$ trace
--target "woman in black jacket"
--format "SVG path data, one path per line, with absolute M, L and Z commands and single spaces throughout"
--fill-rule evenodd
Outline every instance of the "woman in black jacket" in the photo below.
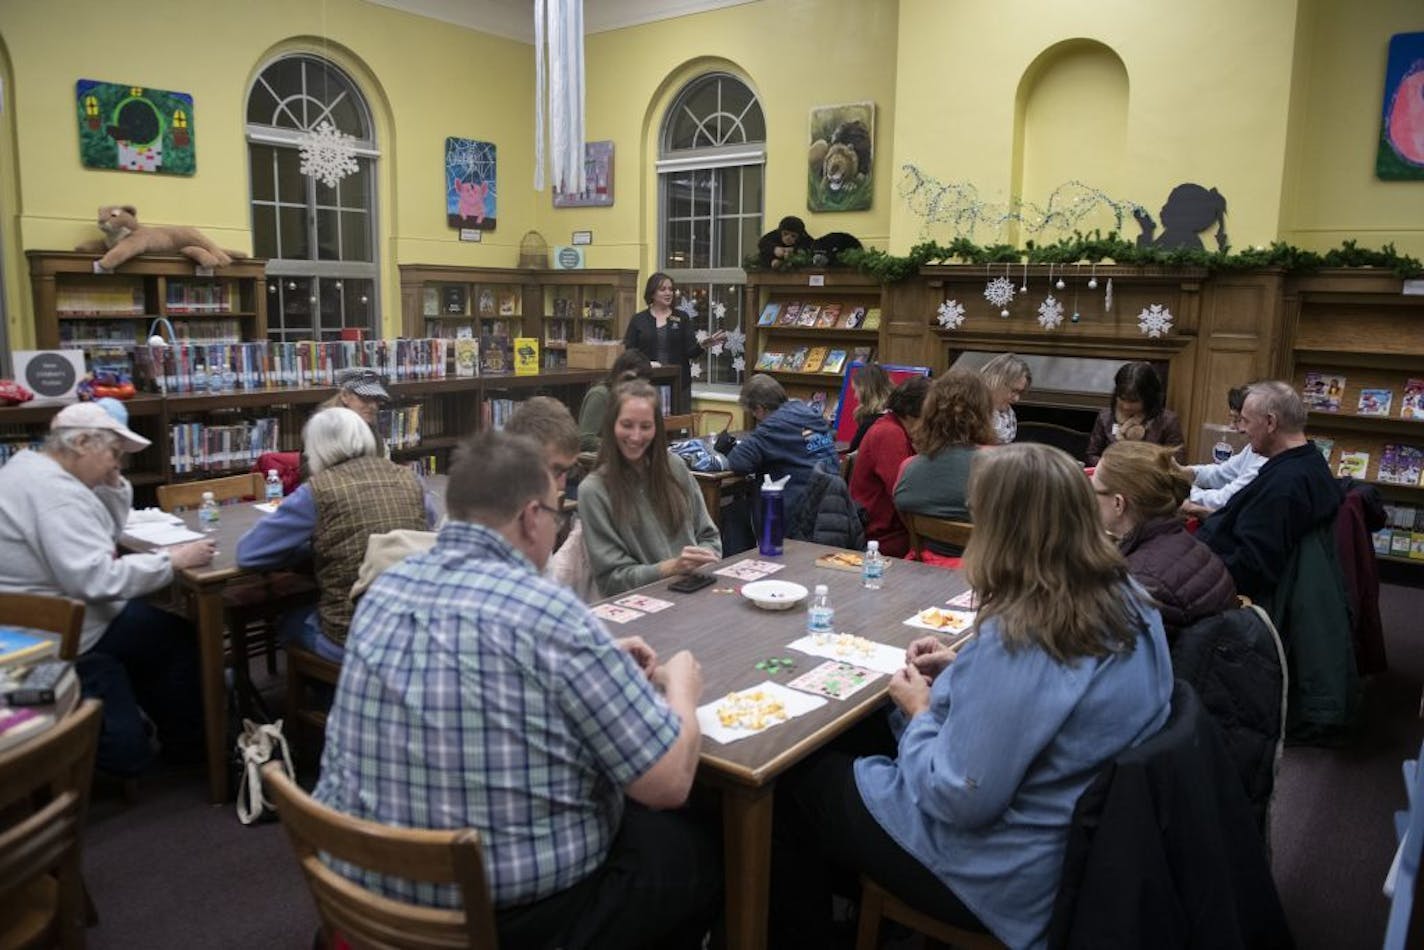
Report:
M 681 313 L 672 309 L 676 293 L 674 280 L 665 273 L 657 272 L 649 276 L 643 298 L 648 307 L 631 318 L 623 343 L 627 349 L 641 351 L 655 366 L 677 366 L 680 370 L 681 401 L 675 400 L 675 405 L 690 409 L 690 362 L 701 355 L 705 347 L 726 341 L 726 332 L 720 330 L 699 344 L 695 335 L 697 327 Z

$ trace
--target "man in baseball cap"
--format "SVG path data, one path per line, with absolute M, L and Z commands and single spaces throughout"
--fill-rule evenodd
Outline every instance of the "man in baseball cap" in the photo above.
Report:
M 338 372 L 335 381 L 339 389 L 337 395 L 323 407 L 340 406 L 356 411 L 368 424 L 375 425 L 376 414 L 381 405 L 390 401 L 390 396 L 383 384 L 382 376 L 374 368 L 347 368 Z
M 127 453 L 135 453 L 151 445 L 151 441 L 134 432 L 102 406 L 94 402 L 80 402 L 68 406 L 58 412 L 51 420 L 51 430 L 73 429 L 110 431 L 118 436 L 122 450 Z

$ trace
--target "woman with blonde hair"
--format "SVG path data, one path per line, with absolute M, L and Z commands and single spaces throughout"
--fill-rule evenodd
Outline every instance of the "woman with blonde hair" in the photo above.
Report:
M 1169 638 L 1199 619 L 1226 611 L 1237 605 L 1236 589 L 1226 566 L 1212 550 L 1188 533 L 1177 511 L 1193 486 L 1193 473 L 1175 462 L 1173 448 L 1144 442 L 1121 441 L 1106 447 L 1091 478 L 1102 522 L 1126 559 L 1130 571 L 1158 603 Z
M 991 359 L 982 366 L 979 371 L 991 393 L 994 428 L 999 444 L 1013 443 L 1017 430 L 1017 420 L 1014 407 L 1032 385 L 1032 374 L 1029 366 L 1024 359 L 1012 353 L 1003 353 Z
M 869 429 L 886 409 L 893 387 L 889 376 L 880 364 L 872 362 L 859 367 L 851 376 L 851 386 L 858 402 L 852 414 L 858 426 L 847 450 L 852 453 L 856 452 Z
M 777 795 L 783 848 L 774 865 L 778 934 L 797 934 L 804 945 L 826 945 L 832 882 L 868 875 L 918 911 L 960 926 L 987 930 L 1010 947 L 1041 945 L 1061 881 L 1064 854 L 1076 799 L 1108 762 L 1161 730 L 1168 717 L 1174 675 L 1159 614 L 1101 528 L 1088 481 L 1075 461 L 1057 448 L 1022 443 L 982 454 L 970 483 L 975 530 L 965 555 L 966 574 L 981 603 L 975 634 L 955 653 L 931 637 L 912 644 L 905 665 L 889 682 L 896 754 L 854 758 L 844 750 L 829 749 L 783 779 Z
M 995 445 L 996 440 L 991 421 L 992 408 L 989 388 L 979 374 L 965 369 L 951 369 L 932 382 L 925 400 L 914 439 L 918 454 L 905 462 L 894 491 L 894 504 L 899 511 L 958 521 L 971 520 L 967 502 L 971 466 L 982 447 Z M 953 557 L 962 553 L 957 549 L 930 541 L 928 547 L 936 554 Z
M 584 538 L 596 585 L 603 596 L 611 596 L 671 575 L 687 573 L 721 558 L 721 534 L 709 516 L 699 488 L 685 464 L 669 454 L 659 394 L 648 382 L 636 380 L 617 386 L 609 406 L 596 470 L 580 484 L 579 509 L 584 526 Z

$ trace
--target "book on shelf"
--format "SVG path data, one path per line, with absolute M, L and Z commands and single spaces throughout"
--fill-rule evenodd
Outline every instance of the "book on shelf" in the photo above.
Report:
M 480 343 L 480 374 L 504 374 L 511 371 L 513 364 L 512 344 L 508 336 L 490 334 L 482 337 Z
M 551 316 L 556 319 L 567 319 L 572 317 L 573 309 L 573 302 L 569 298 L 563 297 L 555 297 L 552 302 L 552 311 Z
M 1305 383 L 1301 393 L 1308 409 L 1313 411 L 1334 413 L 1339 411 L 1341 399 L 1345 389 L 1346 377 L 1335 374 L 1315 372 L 1306 372 Z
M 537 337 L 518 337 L 513 340 L 513 368 L 516 375 L 537 375 L 540 368 L 540 343 Z
M 762 311 L 757 324 L 759 326 L 770 326 L 775 325 L 778 316 L 781 310 L 781 305 L 773 301 L 766 304 Z
M 1424 561 L 1424 531 L 1416 531 L 1411 533 L 1410 542 L 1409 558 L 1412 560 L 1419 560 Z
M 767 370 L 775 368 L 779 363 L 781 357 L 780 353 L 773 351 L 763 351 L 758 358 L 754 368 L 756 370 Z
M 782 369 L 788 372 L 803 372 L 809 351 L 808 347 L 803 346 L 797 348 L 788 354 L 784 363 Z
M 817 318 L 816 323 L 816 328 L 834 328 L 837 324 L 840 318 L 842 310 L 842 304 L 833 302 L 825 305 L 821 308 L 820 314 Z
M 814 327 L 818 319 L 821 309 L 820 305 L 812 303 L 805 303 L 802 307 L 798 317 L 797 326 L 804 328 Z
M 23 663 L 32 663 L 58 655 L 59 637 L 12 627 L 0 627 L 0 667 L 11 667 Z
M 441 313 L 448 315 L 467 315 L 467 291 L 464 285 L 444 285 L 442 289 L 442 302 Z
M 830 349 L 825 346 L 816 346 L 811 348 L 807 354 L 803 368 L 803 371 L 808 373 L 817 372 L 821 370 Z
M 858 329 L 862 326 L 867 309 L 863 306 L 855 306 L 844 311 L 839 322 L 839 327 L 846 329 Z
M 1393 528 L 1389 553 L 1394 556 L 1403 557 L 1410 557 L 1412 533 L 1408 528 Z
M 840 373 L 845 365 L 847 354 L 844 349 L 833 349 L 828 351 L 821 367 L 821 372 L 837 374 Z
M 439 292 L 437 288 L 432 286 L 427 286 L 422 288 L 422 315 L 429 317 L 438 316 L 440 312 Z
M 874 361 L 876 356 L 876 347 L 872 345 L 855 346 L 850 352 L 849 356 L 852 362 L 868 363 Z
M 472 377 L 477 375 L 479 367 L 479 341 L 467 333 L 467 335 L 456 337 L 454 344 L 455 376 L 460 377 Z
M 1367 416 L 1388 416 L 1392 400 L 1392 390 L 1386 389 L 1362 389 L 1358 401 L 1357 414 Z
M 422 438 L 423 404 L 416 403 L 411 405 L 382 409 L 378 410 L 376 428 L 388 450 L 403 450 L 418 447 Z
M 100 278 L 96 277 L 79 282 L 57 281 L 55 311 L 58 316 L 73 316 L 96 315 L 100 316 L 145 315 L 146 307 L 142 282 L 127 278 Z
M 1310 441 L 1314 444 L 1318 451 L 1320 451 L 1328 466 L 1332 456 L 1335 443 L 1333 439 L 1320 437 L 1313 437 Z
M 819 414 L 824 415 L 828 396 L 826 390 L 818 390 L 813 393 L 808 401 L 808 406 Z
M 1406 381 L 1404 386 L 1400 417 L 1403 419 L 1424 420 L 1424 379 L 1411 378 Z
M 867 330 L 875 330 L 879 329 L 881 321 L 881 309 L 878 307 L 870 307 L 866 309 L 865 315 L 860 328 Z
M 498 296 L 498 315 L 503 316 L 514 316 L 519 314 L 520 308 L 519 293 L 514 290 L 502 290 Z
M 1362 480 L 1366 478 L 1370 460 L 1370 453 L 1361 451 L 1346 451 L 1342 450 L 1338 464 L 1337 477 L 1351 477 Z
M 176 281 L 170 280 L 167 285 L 166 306 L 168 313 L 175 315 L 217 313 L 229 313 L 235 311 L 236 285 L 234 281 L 204 282 Z
M 483 317 L 491 317 L 496 315 L 496 304 L 494 291 L 490 288 L 480 288 L 477 298 L 477 315 Z
M 1424 450 L 1414 446 L 1398 444 L 1385 444 L 1382 449 L 1376 480 L 1382 483 L 1414 486 L 1418 486 L 1424 473 Z
M 795 327 L 798 323 L 802 307 L 802 303 L 793 301 L 785 304 L 782 309 L 776 325 L 784 327 Z
M 169 451 L 170 465 L 174 474 L 235 470 L 249 471 L 263 453 L 280 451 L 280 423 L 276 417 L 264 417 L 236 423 L 215 425 L 198 422 L 179 422 L 169 426 Z
M 1374 551 L 1377 555 L 1389 555 L 1392 535 L 1392 529 L 1385 527 L 1371 534 Z

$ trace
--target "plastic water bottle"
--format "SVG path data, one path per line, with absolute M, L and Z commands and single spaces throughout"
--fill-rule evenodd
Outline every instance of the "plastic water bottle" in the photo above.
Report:
M 807 631 L 809 635 L 830 635 L 834 633 L 834 609 L 830 602 L 827 585 L 821 584 L 815 586 L 813 595 L 807 612 Z
M 269 469 L 265 479 L 265 501 L 270 504 L 280 503 L 283 496 L 283 485 L 276 469 Z
M 864 553 L 862 565 L 862 582 L 865 589 L 877 590 L 882 587 L 885 564 L 885 557 L 880 553 L 878 540 L 870 540 Z
M 217 530 L 220 520 L 220 509 L 212 491 L 204 491 L 202 497 L 198 517 L 201 530 L 205 533 L 211 534 Z
M 207 392 L 209 381 L 205 365 L 206 364 L 198 363 L 193 370 L 191 376 L 191 387 L 193 392 L 198 393 Z

